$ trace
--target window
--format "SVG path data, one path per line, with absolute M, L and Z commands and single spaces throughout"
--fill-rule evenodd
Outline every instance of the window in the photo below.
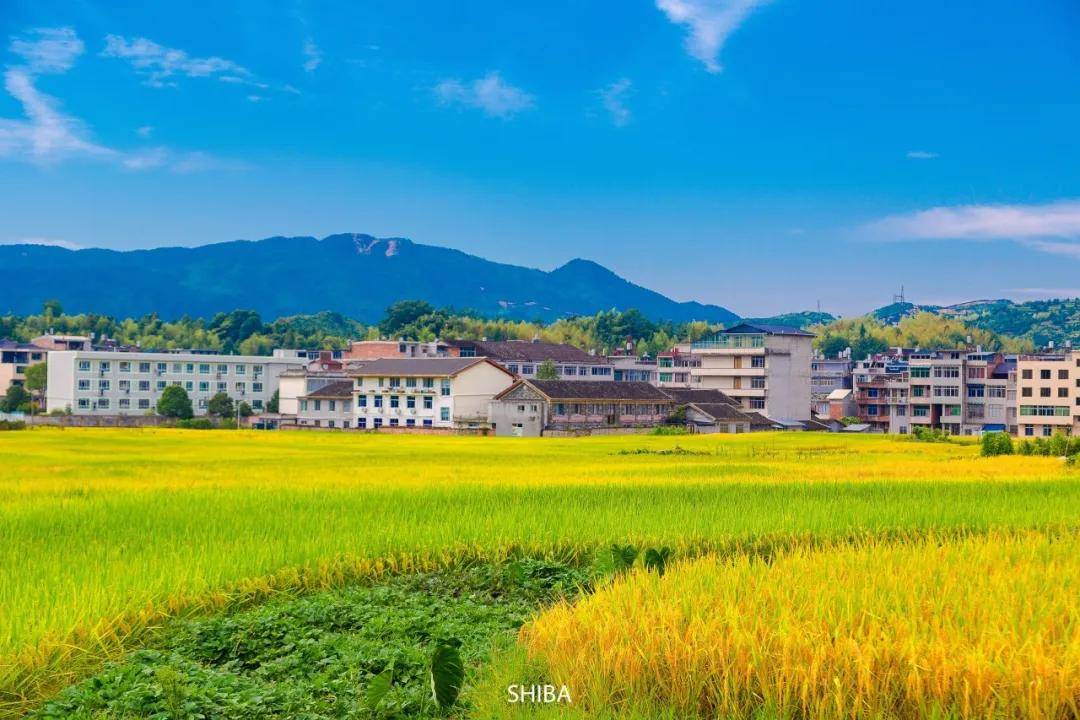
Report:
M 441 379 L 441 395 L 445 397 L 446 396 L 450 396 L 450 391 L 451 387 L 449 379 Z
M 142 410 L 146 410 L 150 408 L 150 403 L 149 399 L 144 398 L 137 400 L 137 405 L 138 409 Z
M 130 361 L 121 361 L 119 364 L 119 371 L 122 373 L 131 373 L 131 365 Z
M 110 409 L 110 400 L 106 398 L 98 399 L 98 409 Z
M 671 382 L 672 378 L 672 373 L 668 372 L 659 372 L 659 382 Z
M 264 372 L 264 365 L 258 364 L 253 366 L 253 373 L 256 377 L 260 375 Z
M 395 395 L 389 396 L 390 404 L 391 409 L 399 408 L 399 396 Z
M 189 374 L 193 374 L 195 371 L 195 363 L 186 363 L 184 367 L 185 373 Z
M 78 379 L 78 389 L 84 391 L 90 390 L 90 379 Z
M 119 380 L 118 383 L 118 389 L 123 392 L 130 392 L 130 380 Z
M 1068 388 L 1058 388 L 1058 398 L 1067 398 L 1069 394 Z
M 224 375 L 228 373 L 228 364 L 218 364 L 216 370 L 218 374 Z
M 523 375 L 533 375 L 535 370 L 534 365 L 528 364 L 522 364 L 521 370 Z
M 216 387 L 218 392 L 227 392 L 227 382 L 221 381 L 223 382 L 217 382 Z
M 156 372 L 159 374 L 164 374 L 167 370 L 167 363 L 161 362 L 156 363 Z
M 434 378 L 426 377 L 428 378 L 423 378 L 423 387 L 427 389 L 434 389 Z
M 198 387 L 200 392 L 209 392 L 209 382 L 204 381 L 200 381 Z
M 411 395 L 406 397 L 406 407 L 409 409 L 415 409 L 416 405 L 416 397 Z
M 209 363 L 199 363 L 199 374 L 206 375 L 210 373 L 210 367 L 211 367 Z
M 569 376 L 573 376 L 577 374 L 577 370 L 576 366 L 565 366 L 562 370 L 562 374 Z M 660 367 L 668 367 L 661 363 Z
M 193 390 L 193 381 L 185 381 L 184 384 L 184 389 L 188 392 L 192 392 Z
M 752 356 L 751 361 L 751 368 L 765 368 L 765 356 Z
M 912 411 L 912 415 L 916 417 L 929 417 L 929 407 L 925 406 L 913 406 Z
M 389 426 L 392 427 L 397 427 L 399 424 L 399 420 L 396 418 L 390 418 L 389 421 Z
M 1024 425 L 1024 436 L 1034 436 L 1034 427 L 1030 425 Z
M 252 401 L 252 408 L 255 410 L 262 410 L 264 406 L 262 399 L 257 399 Z
M 1022 416 L 1055 417 L 1066 417 L 1070 416 L 1070 408 L 1066 406 L 1034 405 L 1021 405 L 1019 413 Z
M 934 370 L 934 378 L 959 378 L 960 375 L 958 367 L 936 367 Z
M 383 396 L 379 395 L 373 395 L 373 405 L 375 408 L 379 408 L 383 407 Z
M 425 396 L 423 399 L 423 408 L 430 411 L 433 407 L 433 398 L 430 396 Z
M 414 427 L 415 425 L 415 419 L 411 418 L 407 418 L 409 419 L 406 419 L 406 426 L 409 427 Z
M 1040 369 L 1040 379 L 1047 380 L 1051 379 L 1051 371 L 1048 369 Z
M 246 392 L 246 382 L 235 382 L 235 390 L 242 394 Z
M 85 398 L 79 398 L 77 402 L 77 406 L 82 409 L 89 408 L 89 399 Z
M 99 390 L 106 391 L 110 390 L 110 381 L 106 379 L 100 379 L 99 382 Z
M 972 398 L 983 398 L 985 395 L 985 386 L 981 385 L 969 385 L 967 391 L 967 397 Z
M 431 419 L 424 419 L 422 422 L 423 427 L 430 428 L 433 424 Z
M 138 380 L 138 391 L 143 392 L 150 392 L 150 381 L 146 380 Z
M 118 409 L 130 409 L 130 398 L 121 398 L 118 402 Z
M 765 403 L 764 399 L 760 398 L 750 398 L 750 408 L 756 410 L 761 409 L 765 409 Z
M 308 411 L 308 401 L 305 399 L 301 399 L 299 402 L 300 410 L 304 412 Z
M 1046 398 L 1051 396 L 1051 389 L 1047 387 L 1042 387 L 1044 388 L 1040 388 L 1040 397 Z
M 163 391 L 167 386 L 167 382 L 163 380 L 158 380 L 160 381 L 156 381 L 156 391 Z
M 243 376 L 247 374 L 246 373 L 247 367 L 244 365 L 239 364 L 235 366 L 235 374 L 239 376 Z
M 139 362 L 139 373 L 149 373 L 151 370 L 151 363 L 147 362 Z
M 994 398 L 1006 398 L 1006 386 L 990 386 L 987 392 L 989 397 Z
M 450 421 L 450 407 L 440 407 L 440 420 L 445 421 Z
M 363 408 L 367 408 L 367 395 L 359 395 L 357 399 L 358 407 Z
M 507 365 L 507 368 L 510 372 L 514 374 L 518 374 L 519 370 L 519 366 L 515 363 L 514 363 Z
M 1053 430 L 1052 426 L 1042 426 L 1042 435 L 1049 438 L 1052 434 Z
M 401 377 L 390 377 L 389 380 L 389 387 L 392 389 L 401 387 Z
M 320 399 L 316 399 L 315 401 L 314 399 L 314 410 L 317 411 L 321 411 L 322 407 L 322 404 Z
M 80 360 L 78 363 L 78 370 L 81 372 L 86 372 L 90 371 L 90 360 Z
M 1021 397 L 1032 397 L 1032 388 L 1028 387 L 1021 388 Z
M 765 377 L 751 377 L 751 389 L 765 389 L 766 385 Z
M 930 367 L 910 367 L 910 377 L 915 378 L 930 378 Z
M 367 420 L 364 416 L 357 419 L 357 429 L 366 429 L 367 425 Z
M 405 384 L 407 388 L 415 388 L 417 385 L 417 378 L 413 377 L 408 377 L 410 378 L 406 378 Z
M 1033 378 L 1033 371 L 1030 369 L 1023 369 L 1022 372 L 1022 379 L 1026 379 L 1029 380 Z
M 383 423 L 382 418 L 375 417 L 373 422 L 373 426 L 376 430 L 377 429 L 381 428 Z
M 252 390 L 257 393 L 263 391 L 263 383 L 259 382 L 252 382 Z
M 100 361 L 100 371 L 103 373 L 111 371 L 111 363 L 108 361 Z
M 1058 380 L 1067 380 L 1069 377 L 1069 371 L 1066 369 L 1058 369 Z
M 591 367 L 591 374 L 594 376 L 603 376 L 610 375 L 612 370 L 610 367 L 605 367 L 602 366 L 598 367 Z

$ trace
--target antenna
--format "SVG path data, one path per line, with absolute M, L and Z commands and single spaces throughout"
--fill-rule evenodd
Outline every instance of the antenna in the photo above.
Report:
M 901 285 L 898 293 L 893 295 L 893 302 L 902 304 L 906 302 L 905 290 L 904 285 Z

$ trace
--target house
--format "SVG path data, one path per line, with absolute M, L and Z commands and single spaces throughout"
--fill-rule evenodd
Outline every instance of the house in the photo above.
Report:
M 301 368 L 308 362 L 305 358 L 227 355 L 192 352 L 117 352 L 96 350 L 86 351 L 50 351 L 48 358 L 46 405 L 48 411 L 69 409 L 75 415 L 142 415 L 152 411 L 164 390 L 170 385 L 184 388 L 191 399 L 195 415 L 206 414 L 209 399 L 219 392 L 224 392 L 237 402 L 246 402 L 257 412 L 261 412 L 278 388 L 279 376 L 289 368 Z
M 753 429 L 762 429 L 760 423 L 756 423 L 749 413 L 743 411 L 738 401 L 715 389 L 665 388 L 661 390 L 676 402 L 677 406 L 686 408 L 686 420 L 688 425 L 692 425 L 697 433 L 742 433 L 749 432 Z
M 461 357 L 485 357 L 502 365 L 515 375 L 524 379 L 534 379 L 540 366 L 547 361 L 554 363 L 560 380 L 575 380 L 608 381 L 614 380 L 614 370 L 607 358 L 595 356 L 569 344 L 514 340 L 498 341 L 451 340 L 446 343 Z
M 354 383 L 351 378 L 327 381 L 298 398 L 295 425 L 302 427 L 317 427 L 349 429 L 355 425 L 355 418 L 352 410 Z
M 811 360 L 811 401 L 815 415 L 829 415 L 829 396 L 834 390 L 852 389 L 852 375 L 853 365 L 849 355 L 851 350 L 845 350 L 840 356 L 833 358 L 828 358 L 816 353 Z
M 657 385 L 657 363 L 655 359 L 645 355 L 640 356 L 630 355 L 611 355 L 606 358 L 611 365 L 614 382 L 646 382 Z
M 490 359 L 479 357 L 444 357 L 440 358 L 384 358 L 362 363 L 358 369 L 350 371 L 353 382 L 353 427 L 360 429 L 402 428 L 485 429 L 489 427 L 489 404 L 494 397 L 512 385 L 515 378 L 507 369 Z
M 695 356 L 689 350 L 689 345 L 681 347 L 676 347 L 666 352 L 662 352 L 657 355 L 657 373 L 656 384 L 660 387 L 679 387 L 690 388 L 693 370 L 701 367 L 702 359 L 700 355 Z
M 761 323 L 741 323 L 716 334 L 691 343 L 680 350 L 698 359 L 698 365 L 689 367 L 691 387 L 719 390 L 740 402 L 744 410 L 757 411 L 774 421 L 799 421 L 809 419 L 811 410 L 811 363 L 813 334 L 797 328 Z M 661 364 L 661 381 L 665 373 Z
M 1017 418 L 1020 437 L 1049 437 L 1056 433 L 1080 434 L 1080 352 L 1050 352 L 1039 355 L 1021 355 L 1016 363 Z
M 658 388 L 643 382 L 615 382 L 584 380 L 550 380 L 522 379 L 494 397 L 490 404 L 491 422 L 498 436 L 539 436 L 548 430 L 577 431 L 656 426 L 664 423 L 676 408 L 676 402 Z
M 341 360 L 368 360 L 384 358 L 405 358 L 448 357 L 454 355 L 453 349 L 448 344 L 438 341 L 426 342 L 400 339 L 402 340 L 375 340 L 353 341 L 341 355 Z
M 0 340 L 0 396 L 4 395 L 12 385 L 23 385 L 25 381 L 25 372 L 28 367 L 46 360 L 47 349 L 32 343 L 22 343 L 11 340 Z
M 854 401 L 854 392 L 850 389 L 835 389 L 828 394 L 826 399 L 827 411 L 823 416 L 819 415 L 819 417 L 825 417 L 832 421 L 840 421 L 846 417 L 855 416 L 858 411 L 858 406 Z

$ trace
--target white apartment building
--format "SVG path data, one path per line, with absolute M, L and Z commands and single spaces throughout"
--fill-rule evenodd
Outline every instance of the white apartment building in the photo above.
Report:
M 813 334 L 791 327 L 752 323 L 742 323 L 708 338 L 691 343 L 688 349 L 689 354 L 700 359 L 700 366 L 690 366 L 691 388 L 717 389 L 740 402 L 742 409 L 756 411 L 775 421 L 801 421 L 809 419 L 811 414 L 811 366 Z
M 516 377 L 498 363 L 482 357 L 410 358 L 379 359 L 368 362 L 350 373 L 354 377 L 353 398 L 354 428 L 365 430 L 402 427 L 407 428 L 480 428 L 489 426 L 489 406 L 493 397 L 513 384 Z
M 256 412 L 263 411 L 278 386 L 278 378 L 287 368 L 304 367 L 305 358 L 248 356 L 193 353 L 130 352 L 92 351 L 56 351 L 48 353 L 47 411 L 70 409 L 76 415 L 141 415 L 153 411 L 164 389 L 171 385 L 183 387 L 190 397 L 196 415 L 206 414 L 208 401 L 219 392 L 225 392 L 236 402 L 247 402 Z
M 1069 434 L 1080 434 L 1080 352 L 1065 352 L 1053 354 L 1022 356 L 1017 361 L 1017 383 L 1018 434 L 1022 437 L 1049 437 L 1058 432 Z

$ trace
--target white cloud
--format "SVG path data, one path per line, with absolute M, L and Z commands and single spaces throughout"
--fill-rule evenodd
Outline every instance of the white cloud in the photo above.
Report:
M 321 65 L 323 56 L 322 51 L 312 39 L 308 39 L 303 46 L 303 52 L 305 59 L 303 65 L 303 69 L 308 72 L 313 72 Z
M 117 35 L 108 35 L 102 56 L 121 59 L 129 62 L 136 72 L 146 78 L 145 83 L 156 88 L 176 84 L 172 79 L 178 76 L 193 78 L 214 77 L 223 82 L 260 85 L 248 69 L 232 61 L 214 56 L 202 58 L 189 56 L 184 50 L 165 47 L 146 38 L 138 37 L 129 40 Z
M 136 134 L 143 138 L 147 138 L 151 136 L 154 130 L 153 126 L 146 125 L 148 126 L 142 126 L 136 129 Z
M 630 93 L 632 86 L 631 81 L 625 77 L 597 91 L 600 96 L 602 104 L 608 113 L 613 124 L 617 127 L 623 127 L 630 122 L 632 115 L 626 104 L 627 97 Z
M 446 79 L 437 84 L 434 90 L 436 96 L 441 103 L 449 105 L 456 104 L 479 109 L 489 116 L 507 118 L 534 106 L 534 97 L 521 89 L 505 82 L 498 72 L 491 72 L 483 77 L 469 82 L 463 82 L 458 79 Z
M 656 0 L 656 6 L 674 23 L 686 26 L 688 30 L 685 46 L 690 55 L 702 62 L 709 73 L 719 73 L 722 69 L 719 59 L 719 55 L 727 39 L 733 34 L 755 9 L 767 4 L 768 0 Z
M 905 156 L 909 159 L 918 160 L 929 160 L 939 158 L 939 153 L 921 150 L 913 150 L 907 152 Z
M 4 74 L 4 86 L 8 93 L 21 104 L 26 118 L 21 120 L 0 118 L 0 157 L 16 157 L 43 164 L 74 156 L 88 156 L 105 157 L 113 155 L 114 151 L 92 141 L 82 122 L 61 112 L 57 101 L 41 92 L 34 86 L 34 78 L 28 71 L 21 68 L 10 68 Z
M 73 250 L 83 249 L 83 246 L 77 244 L 66 240 L 40 237 L 25 237 L 1 242 L 0 244 L 7 245 L 33 245 L 57 247 Z
M 889 216 L 866 225 L 862 228 L 873 237 L 886 240 L 925 240 L 1014 241 L 1043 252 L 1080 258 L 1080 200 L 1066 200 L 1057 202 L 1037 205 L 974 205 L 938 207 L 912 213 Z
M 28 37 L 11 37 L 10 51 L 23 59 L 26 70 L 32 74 L 63 73 L 70 69 L 79 56 L 84 53 L 84 44 L 71 27 L 40 28 L 30 31 Z

